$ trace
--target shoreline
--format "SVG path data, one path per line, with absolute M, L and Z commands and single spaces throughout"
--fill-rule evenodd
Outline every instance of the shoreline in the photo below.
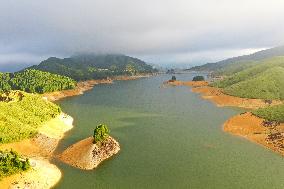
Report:
M 84 94 L 84 92 L 91 90 L 95 85 L 104 84 L 113 84 L 113 81 L 121 81 L 134 80 L 142 78 L 145 78 L 153 76 L 153 74 L 145 74 L 147 75 L 128 76 L 116 76 L 108 79 L 94 80 L 81 81 L 77 83 L 76 87 L 74 89 L 59 91 L 47 93 L 42 94 L 43 98 L 44 98 L 52 102 L 60 100 L 67 97 L 78 96 Z
M 55 186 L 60 180 L 62 176 L 61 170 L 54 164 L 49 161 L 55 156 L 54 152 L 60 140 L 64 137 L 66 132 L 67 132 L 73 128 L 73 118 L 62 112 L 59 116 L 47 122 L 39 129 L 39 133 L 34 137 L 29 139 L 26 139 L 22 141 L 4 144 L 0 145 L 0 150 L 9 150 L 13 149 L 25 157 L 29 157 L 31 164 L 31 169 L 27 171 L 16 174 L 3 178 L 0 182 L 1 189 L 2 188 L 51 188 Z
M 250 141 L 260 145 L 273 151 L 284 156 L 284 123 L 269 122 L 269 125 L 265 124 L 265 119 L 258 117 L 254 115 L 250 112 L 246 112 L 241 114 L 236 115 L 228 119 L 223 125 L 223 131 L 237 136 L 242 137 Z M 271 104 L 267 104 L 264 100 L 260 99 L 252 99 L 236 97 L 224 94 L 221 89 L 208 86 L 208 81 L 206 86 L 205 83 L 199 83 L 193 84 L 190 82 L 174 81 L 176 82 L 164 82 L 167 84 L 174 86 L 190 86 L 192 92 L 201 94 L 201 99 L 209 100 L 214 103 L 218 107 L 226 107 L 224 106 L 237 107 L 247 109 L 255 109 L 282 104 L 283 104 L 283 101 L 277 100 L 273 100 Z

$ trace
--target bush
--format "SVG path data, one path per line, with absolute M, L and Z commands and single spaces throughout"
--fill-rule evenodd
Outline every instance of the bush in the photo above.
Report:
M 257 116 L 269 121 L 275 121 L 279 122 L 284 123 L 284 104 L 281 105 L 273 106 L 265 108 L 261 108 L 253 111 L 252 113 Z
M 94 139 L 93 143 L 96 144 L 98 142 L 100 142 L 106 139 L 109 135 L 110 131 L 107 126 L 108 125 L 101 124 L 97 126 L 95 127 L 97 128 L 95 128 L 93 137 Z
M 61 109 L 56 105 L 43 99 L 40 95 L 33 94 L 29 94 L 24 92 L 18 91 L 11 91 L 1 94 L 0 95 L 0 143 L 6 143 L 20 141 L 24 139 L 33 137 L 37 133 L 39 128 L 47 121 L 51 120 L 57 116 L 61 113 Z
M 195 76 L 192 81 L 204 81 L 205 80 L 203 76 Z
M 28 170 L 30 167 L 30 163 L 28 159 L 25 159 L 22 157 L 16 152 L 11 150 L 12 151 L 0 151 L 0 179 L 7 176 L 18 173 L 24 171 Z

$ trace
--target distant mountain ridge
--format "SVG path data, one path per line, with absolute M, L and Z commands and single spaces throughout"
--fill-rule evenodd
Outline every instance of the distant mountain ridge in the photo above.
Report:
M 249 55 L 245 55 L 231 58 L 227 59 L 214 63 L 208 63 L 200 66 L 196 66 L 189 69 L 187 70 L 192 71 L 213 71 L 213 72 L 223 68 L 229 65 L 241 63 L 246 62 L 250 62 L 257 61 L 273 57 L 278 56 L 284 56 L 284 46 L 278 46 L 280 47 L 276 47 L 264 50 L 259 51 L 255 53 Z
M 39 65 L 35 65 L 26 69 L 33 69 L 50 72 L 55 74 L 67 76 L 78 81 L 81 80 L 98 79 L 102 79 L 113 76 L 120 75 L 132 75 L 149 73 L 153 73 L 157 71 L 152 66 L 147 64 L 143 61 L 139 59 L 124 55 L 116 54 L 79 54 L 71 57 L 62 59 L 54 57 L 51 57 L 46 60 L 42 61 Z

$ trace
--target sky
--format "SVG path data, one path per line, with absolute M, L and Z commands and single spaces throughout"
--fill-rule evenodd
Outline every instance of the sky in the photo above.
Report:
M 119 53 L 138 57 L 150 63 L 161 64 L 200 64 L 217 61 L 234 56 L 249 54 L 256 51 L 284 44 L 284 0 L 278 0 L 47 0 L 0 0 L 0 67 L 11 65 L 25 65 L 38 63 L 42 60 L 50 56 L 65 57 L 82 52 L 107 53 Z

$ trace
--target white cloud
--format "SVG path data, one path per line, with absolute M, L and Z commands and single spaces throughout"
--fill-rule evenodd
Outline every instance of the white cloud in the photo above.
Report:
M 164 61 L 169 58 L 184 61 L 191 61 L 204 60 L 212 61 L 224 58 L 231 54 L 241 53 L 242 49 L 257 48 L 276 46 L 284 43 L 284 0 L 278 0 L 158 0 L 59 0 L 51 0 L 47 1 L 37 0 L 27 0 L 23 1 L 11 0 L 1 2 L 0 11 L 0 50 L 6 53 L 31 54 L 35 56 L 45 56 L 51 54 L 70 54 L 82 51 L 133 54 L 150 60 L 157 59 Z

